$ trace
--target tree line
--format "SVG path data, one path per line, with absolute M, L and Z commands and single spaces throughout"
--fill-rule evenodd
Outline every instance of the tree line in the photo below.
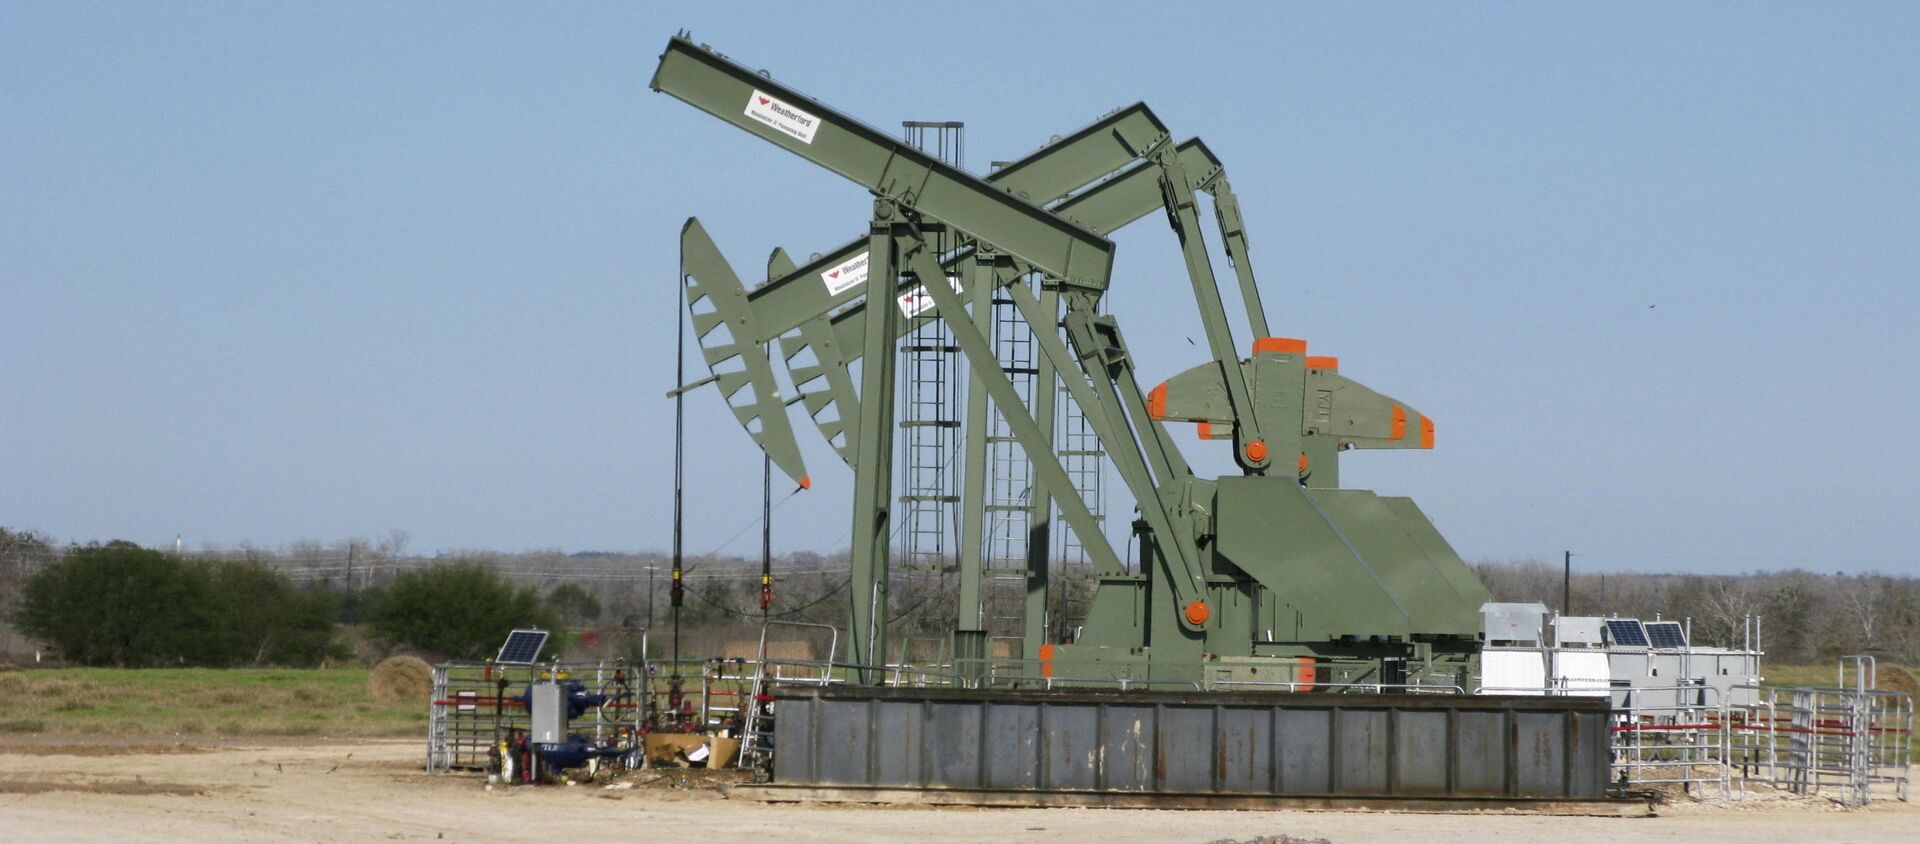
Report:
M 402 649 L 438 658 L 478 658 L 490 655 L 510 630 L 520 627 L 557 628 L 564 614 L 598 613 L 594 597 L 575 586 L 545 594 L 514 584 L 481 563 L 448 561 L 404 572 L 377 588 L 351 593 L 320 583 L 299 583 L 266 561 L 178 555 L 119 540 L 60 549 L 34 534 L 0 529 L 0 615 L 27 636 L 51 646 L 69 664 L 127 667 L 198 666 L 313 666 L 352 658 L 343 636 L 343 622 L 357 622 L 387 650 Z
M 1920 578 L 1874 573 L 1821 573 L 1799 570 L 1722 575 L 1621 572 L 1573 574 L 1570 614 L 1690 620 L 1695 645 L 1741 646 L 1745 617 L 1761 618 L 1761 644 L 1769 661 L 1785 664 L 1823 663 L 1843 654 L 1870 654 L 1905 664 L 1920 664 Z M 1475 564 L 1474 570 L 1499 601 L 1542 602 L 1557 611 L 1563 610 L 1564 570 L 1559 563 L 1525 561 Z
M 488 657 L 513 627 L 539 627 L 560 632 L 549 649 L 577 657 L 637 656 L 642 638 L 656 660 L 676 651 L 688 659 L 751 654 L 760 629 L 759 560 L 710 554 L 685 559 L 686 589 L 677 616 L 670 604 L 670 559 L 661 554 L 466 551 L 434 557 L 407 556 L 404 536 L 282 549 L 216 548 L 178 555 L 120 542 L 61 548 L 33 534 L 0 528 L 0 618 L 73 662 L 109 665 L 309 665 L 349 658 L 347 643 L 371 642 L 377 654 L 398 649 L 433 657 Z M 1572 614 L 1689 619 L 1696 644 L 1739 646 L 1746 616 L 1761 617 L 1769 661 L 1799 664 L 1825 662 L 1840 654 L 1869 653 L 1906 664 L 1920 664 L 1920 578 L 1869 573 L 1824 573 L 1796 570 L 1732 575 L 1582 572 L 1571 578 Z M 846 627 L 846 556 L 796 552 L 775 560 L 775 597 L 765 619 Z M 957 587 L 952 575 L 900 573 L 891 585 L 889 626 L 894 642 L 932 641 L 953 628 Z M 1499 601 L 1537 601 L 1562 610 L 1562 569 L 1555 561 L 1481 562 L 1473 568 Z

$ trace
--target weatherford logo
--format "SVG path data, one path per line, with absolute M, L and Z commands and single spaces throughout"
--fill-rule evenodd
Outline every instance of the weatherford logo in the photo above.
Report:
M 750 118 L 804 143 L 811 144 L 819 122 L 816 116 L 754 89 L 748 100 L 744 114 Z
M 836 296 L 865 283 L 868 273 L 869 253 L 864 252 L 819 274 L 831 297 Z
M 897 297 L 897 304 L 906 318 L 914 318 L 934 308 L 936 303 L 923 284 Z M 950 275 L 946 278 L 955 295 L 963 293 L 959 277 Z

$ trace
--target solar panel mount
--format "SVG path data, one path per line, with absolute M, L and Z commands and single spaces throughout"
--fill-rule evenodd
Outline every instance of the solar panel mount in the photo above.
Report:
M 1626 647 L 1649 647 L 1649 641 L 1646 631 L 1638 619 L 1607 619 L 1605 623 L 1606 631 L 1612 645 Z
M 1652 647 L 1664 649 L 1686 649 L 1688 645 L 1684 629 L 1678 621 L 1656 621 L 1646 623 L 1645 628 Z
M 536 629 L 516 629 L 511 632 L 498 654 L 495 662 L 504 663 L 532 663 L 536 661 L 549 635 L 547 631 Z

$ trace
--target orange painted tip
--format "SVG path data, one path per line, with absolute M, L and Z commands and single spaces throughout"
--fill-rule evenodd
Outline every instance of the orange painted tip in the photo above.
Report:
M 1186 619 L 1195 626 L 1203 625 L 1210 617 L 1210 609 L 1204 601 L 1196 600 L 1186 605 L 1184 609 Z
M 1253 345 L 1253 353 L 1280 353 L 1303 354 L 1307 351 L 1307 341 L 1301 339 L 1277 337 L 1256 338 Z
M 1433 421 L 1422 413 L 1419 420 L 1421 431 L 1421 449 L 1434 449 L 1435 441 L 1435 427 Z
M 1212 439 L 1213 437 L 1211 422 L 1202 421 L 1197 424 L 1197 432 L 1200 439 Z
M 811 485 L 810 480 L 810 475 L 804 475 L 799 481 L 799 485 L 802 490 L 809 489 Z
M 1389 440 L 1398 440 L 1404 437 L 1406 430 L 1406 414 L 1404 409 L 1397 404 L 1392 406 Z
M 1151 390 L 1147 398 L 1147 410 L 1150 418 L 1157 420 L 1165 420 L 1167 384 L 1162 382 Z
M 1299 454 L 1297 465 L 1298 467 L 1298 473 L 1303 476 L 1307 474 L 1310 463 L 1308 456 L 1304 451 Z
M 1262 440 L 1256 439 L 1246 445 L 1245 452 L 1247 459 L 1251 462 L 1258 463 L 1264 461 L 1268 455 L 1268 448 L 1266 443 Z
M 1337 356 L 1307 356 L 1305 363 L 1306 367 L 1310 369 L 1338 369 L 1339 365 L 1339 360 Z

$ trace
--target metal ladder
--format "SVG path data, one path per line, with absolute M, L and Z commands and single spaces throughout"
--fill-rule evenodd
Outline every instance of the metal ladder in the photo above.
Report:
M 901 544 L 898 571 L 909 592 L 920 595 L 920 602 L 902 610 L 901 629 L 913 633 L 948 629 L 954 623 L 949 578 L 958 568 L 959 478 L 956 463 L 960 450 L 962 394 L 964 359 L 943 314 L 918 319 L 899 346 L 900 437 L 897 464 L 900 474 L 898 535 Z M 951 165 L 959 167 L 963 124 L 945 121 L 905 121 L 903 140 Z M 931 246 L 944 254 L 953 238 L 943 231 L 933 237 Z M 943 284 L 946 279 L 921 279 L 922 284 Z
M 1083 410 L 1063 391 L 1060 395 L 1058 454 L 1077 494 L 1085 503 L 1097 522 L 1104 525 L 1104 492 L 1102 481 L 1105 452 Z M 1053 640 L 1071 643 L 1075 631 L 1085 620 L 1096 583 L 1095 568 L 1085 542 L 1069 525 L 1062 524 L 1057 532 L 1058 540 L 1056 555 L 1057 576 L 1053 579 L 1055 602 Z
M 986 558 L 983 570 L 983 626 L 992 640 L 1020 636 L 1024 626 L 1033 479 L 1031 463 L 1006 422 L 1002 409 L 996 406 L 991 411 L 986 439 L 988 449 L 986 519 L 987 529 Z M 1024 320 L 1011 298 L 997 294 L 993 299 L 993 345 L 999 363 L 1025 404 L 1031 405 L 1038 371 L 1033 328 Z

